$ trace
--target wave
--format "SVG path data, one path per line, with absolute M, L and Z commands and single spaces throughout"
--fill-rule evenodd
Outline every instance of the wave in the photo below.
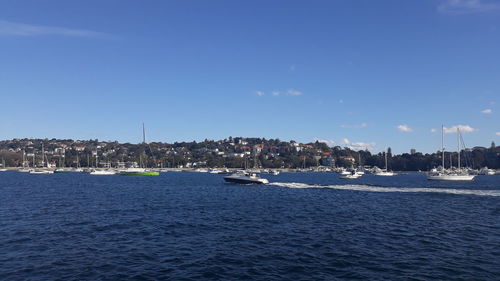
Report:
M 500 197 L 500 191 L 494 190 L 476 190 L 460 189 L 438 188 L 406 188 L 390 187 L 386 187 L 363 185 L 314 185 L 302 183 L 293 183 L 295 182 L 288 183 L 274 182 L 269 184 L 270 185 L 280 186 L 290 188 L 324 188 L 342 190 L 364 191 L 371 192 L 394 192 L 413 193 L 417 193 L 421 192 L 426 193 L 441 193 L 463 195 L 492 196 Z

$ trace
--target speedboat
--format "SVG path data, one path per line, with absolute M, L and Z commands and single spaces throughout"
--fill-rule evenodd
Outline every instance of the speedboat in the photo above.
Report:
M 480 169 L 478 173 L 480 175 L 495 175 L 496 173 L 496 171 L 492 169 L 487 169 L 489 168 L 485 167 L 481 169 Z
M 89 172 L 90 175 L 113 175 L 117 173 L 113 170 L 111 170 L 105 169 L 106 170 L 101 169 L 95 169 Z
M 258 177 L 256 173 L 238 172 L 229 176 L 225 176 L 224 179 L 225 181 L 230 183 L 245 184 L 267 184 L 270 182 L 266 179 Z
M 427 176 L 427 179 L 430 180 L 449 181 L 472 181 L 475 177 L 475 175 L 471 175 L 463 173 L 432 173 Z
M 350 173 L 352 174 L 342 175 L 339 177 L 342 179 L 356 179 L 361 177 L 362 175 L 363 174 L 354 173 Z
M 382 171 L 378 171 L 374 172 L 374 175 L 379 176 L 394 176 L 395 174 L 394 172 L 390 171 L 380 170 Z
M 152 170 L 148 170 L 144 168 L 128 168 L 119 172 L 119 175 L 130 176 L 158 176 L 160 172 Z
M 29 171 L 30 174 L 53 174 L 54 172 L 53 170 L 43 169 L 34 169 Z

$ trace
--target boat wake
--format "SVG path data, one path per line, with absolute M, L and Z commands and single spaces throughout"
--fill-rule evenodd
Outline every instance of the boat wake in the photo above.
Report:
M 270 185 L 280 186 L 290 188 L 324 188 L 342 190 L 362 191 L 373 192 L 387 192 L 422 193 L 441 193 L 463 195 L 492 196 L 500 197 L 500 191 L 496 190 L 476 190 L 460 189 L 438 188 L 408 188 L 386 187 L 363 185 L 314 185 L 302 183 L 286 183 L 274 182 L 269 184 Z

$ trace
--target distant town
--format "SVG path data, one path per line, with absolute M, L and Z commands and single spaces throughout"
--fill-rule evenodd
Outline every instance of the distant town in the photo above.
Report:
M 399 171 L 425 171 L 440 166 L 442 161 L 440 152 L 424 154 L 412 149 L 407 153 L 392 155 L 390 147 L 386 152 L 373 154 L 367 150 L 355 151 L 347 147 L 331 146 L 319 141 L 308 143 L 259 138 L 230 137 L 223 140 L 212 140 L 168 143 L 156 142 L 135 144 L 93 140 L 49 139 L 17 139 L 0 141 L 0 149 L 1 165 L 7 167 L 32 167 L 47 163 L 53 167 L 112 167 L 139 166 L 155 168 L 212 168 L 216 167 L 237 168 L 256 168 L 319 169 L 323 167 L 385 167 L 385 153 L 388 158 L 388 169 Z M 486 166 L 493 169 L 500 169 L 500 147 L 492 143 L 487 147 L 476 147 L 461 151 L 461 164 L 476 169 Z M 445 163 L 457 163 L 457 152 L 445 152 Z

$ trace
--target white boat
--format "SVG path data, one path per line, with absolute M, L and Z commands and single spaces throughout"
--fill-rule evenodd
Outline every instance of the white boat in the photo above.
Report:
M 385 154 L 385 169 L 383 170 L 379 169 L 375 169 L 374 173 L 373 174 L 377 176 L 393 176 L 396 174 L 393 172 L 388 170 L 388 151 L 387 151 L 383 154 Z
M 394 176 L 395 174 L 394 172 L 390 171 L 382 171 L 374 173 L 374 175 L 379 176 Z
M 478 173 L 480 175 L 495 175 L 496 173 L 496 171 L 492 169 L 487 169 L 489 168 L 485 167 L 481 169 L 480 169 Z
M 8 170 L 5 168 L 6 166 L 4 158 L 2 156 L 2 168 L 0 168 L 0 172 L 4 172 Z
M 101 169 L 95 169 L 89 172 L 90 175 L 115 175 L 116 173 L 117 172 L 113 170 L 103 169 L 105 170 Z
M 223 171 L 219 169 L 215 168 L 211 168 L 213 169 L 209 169 L 208 172 L 212 174 L 219 174 L 223 173 Z
M 439 173 L 435 174 L 429 174 L 427 178 L 429 180 L 449 181 L 470 181 L 474 179 L 476 175 L 471 175 L 460 173 Z
M 340 175 L 350 175 L 352 174 L 351 171 L 345 170 L 347 169 L 342 168 L 339 172 Z
M 54 172 L 53 170 L 45 169 L 33 169 L 28 172 L 31 174 L 53 174 Z
M 29 173 L 33 170 L 29 168 L 22 168 L 17 170 L 19 172 L 25 173 Z
M 268 184 L 269 182 L 267 179 L 261 178 L 256 175 L 258 174 L 252 173 L 242 172 L 238 172 L 229 176 L 225 176 L 224 179 L 225 181 L 230 183 L 245 184 Z
M 460 132 L 457 127 L 458 158 L 457 163 L 458 161 L 458 169 L 454 170 L 451 169 L 449 170 L 444 169 L 445 165 L 444 134 L 444 126 L 442 126 L 442 166 L 440 170 L 435 172 L 430 172 L 427 177 L 428 180 L 451 181 L 472 181 L 475 177 L 475 175 L 470 175 L 467 170 L 461 169 L 460 154 Z
M 357 179 L 361 177 L 362 175 L 363 174 L 353 173 L 351 174 L 346 175 L 342 175 L 338 178 L 343 179 Z
M 274 174 L 275 176 L 280 174 L 280 171 L 278 170 L 276 170 L 272 172 L 273 176 Z

